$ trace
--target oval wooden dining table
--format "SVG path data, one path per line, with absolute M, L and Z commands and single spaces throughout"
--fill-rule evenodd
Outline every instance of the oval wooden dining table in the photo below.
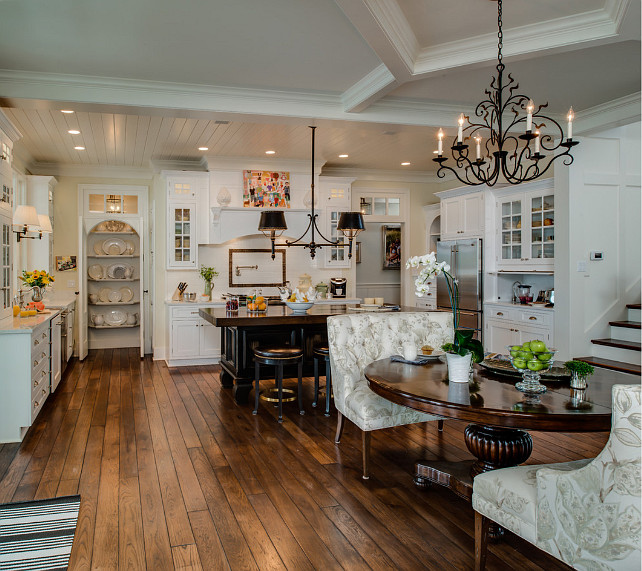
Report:
M 447 379 L 447 365 L 439 361 L 420 366 L 383 359 L 372 363 L 365 368 L 365 376 L 373 392 L 395 403 L 428 413 L 470 422 L 465 431 L 465 443 L 476 460 L 457 462 L 420 460 L 415 464 L 415 483 L 422 488 L 434 483 L 445 486 L 469 501 L 472 495 L 472 481 L 476 474 L 494 469 L 522 464 L 530 457 L 533 444 L 528 430 L 560 432 L 592 432 L 609 431 L 611 422 L 611 386 L 617 382 L 631 383 L 630 376 L 612 372 L 600 373 L 593 377 L 586 391 L 571 390 L 567 381 L 546 382 L 549 391 L 532 399 L 517 390 L 514 385 L 520 377 L 497 376 L 475 364 L 472 383 L 449 383 Z

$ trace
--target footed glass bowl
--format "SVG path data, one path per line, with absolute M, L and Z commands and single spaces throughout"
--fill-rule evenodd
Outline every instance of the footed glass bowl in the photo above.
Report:
M 540 394 L 547 391 L 547 387 L 540 383 L 540 373 L 548 370 L 552 365 L 556 349 L 548 347 L 543 351 L 528 351 L 521 348 L 517 350 L 512 346 L 507 346 L 513 368 L 522 373 L 522 381 L 516 383 L 515 387 L 522 392 L 529 394 Z

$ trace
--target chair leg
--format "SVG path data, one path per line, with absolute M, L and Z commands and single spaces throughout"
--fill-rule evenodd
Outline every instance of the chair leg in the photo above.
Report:
M 443 418 L 442 420 L 438 420 L 438 430 L 439 432 L 443 432 L 444 422 Z
M 330 415 L 330 401 L 332 390 L 332 384 L 331 375 L 330 362 L 327 358 L 325 362 L 326 382 L 326 408 L 324 416 L 329 417 Z
M 475 510 L 475 571 L 484 571 L 485 567 L 488 542 L 488 533 L 490 520 Z
M 343 430 L 344 426 L 344 418 L 341 412 L 337 411 L 338 415 L 337 422 L 337 427 L 335 437 L 335 444 L 339 444 Z
M 363 479 L 369 479 L 369 471 L 370 449 L 371 435 L 371 431 L 362 431 L 362 445 L 363 467 Z
M 302 380 L 303 360 L 301 359 L 298 364 L 298 400 L 300 415 L 304 415 L 305 413 L 303 405 L 303 387 Z
M 278 422 L 281 423 L 283 422 L 282 412 L 283 404 L 283 366 L 278 364 L 276 368 L 276 372 L 278 391 Z
M 255 407 L 253 413 L 254 415 L 258 414 L 259 402 L 259 391 L 260 393 L 259 380 L 260 376 L 259 374 L 260 364 L 255 360 Z
M 314 380 L 315 378 L 314 387 L 314 397 L 312 405 L 314 407 L 318 406 L 317 405 L 319 389 L 319 359 L 315 356 L 313 360 L 314 372 Z

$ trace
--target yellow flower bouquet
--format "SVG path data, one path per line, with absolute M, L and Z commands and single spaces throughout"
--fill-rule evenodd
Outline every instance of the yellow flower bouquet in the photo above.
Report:
M 49 285 L 55 281 L 55 278 L 49 274 L 44 270 L 35 270 L 30 272 L 25 270 L 20 278 L 22 282 L 26 285 L 30 287 L 45 287 Z

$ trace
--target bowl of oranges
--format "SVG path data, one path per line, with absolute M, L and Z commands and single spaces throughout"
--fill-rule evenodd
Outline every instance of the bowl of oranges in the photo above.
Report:
M 266 313 L 267 311 L 268 301 L 262 296 L 255 295 L 253 296 L 248 296 L 246 306 L 248 313 Z

